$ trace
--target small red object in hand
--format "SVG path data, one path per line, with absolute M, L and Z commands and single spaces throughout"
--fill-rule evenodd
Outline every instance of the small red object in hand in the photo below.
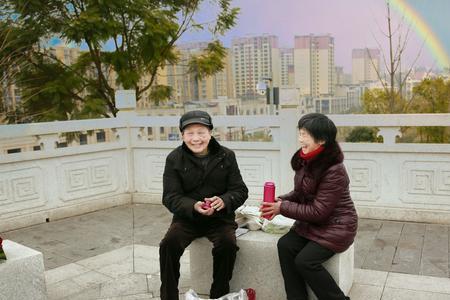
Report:
M 201 206 L 202 209 L 206 210 L 210 208 L 211 208 L 211 203 L 213 203 L 209 200 L 205 200 L 205 201 Z
M 247 293 L 248 300 L 256 300 L 256 293 L 254 289 L 250 288 L 246 289 L 245 288 L 245 292 Z

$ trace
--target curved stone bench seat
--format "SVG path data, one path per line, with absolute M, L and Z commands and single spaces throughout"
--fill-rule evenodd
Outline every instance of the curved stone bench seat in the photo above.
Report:
M 240 249 L 238 252 L 232 279 L 230 283 L 231 291 L 237 291 L 243 288 L 253 288 L 256 292 L 256 296 L 258 300 L 279 300 L 286 299 L 286 295 L 284 289 L 284 284 L 279 263 L 277 251 L 277 242 L 281 235 L 269 234 L 262 231 L 250 231 L 236 239 Z M 190 267 L 193 289 L 200 294 L 208 294 L 212 279 L 212 254 L 211 256 L 212 244 L 205 238 L 195 240 L 189 247 L 190 253 Z M 349 249 L 342 253 L 334 255 L 331 259 L 324 263 L 324 267 L 327 269 L 346 295 L 349 293 L 353 280 L 354 256 L 353 244 Z M 310 299 L 317 299 L 309 289 Z

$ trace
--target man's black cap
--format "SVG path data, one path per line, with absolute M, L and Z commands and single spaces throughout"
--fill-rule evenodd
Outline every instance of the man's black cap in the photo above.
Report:
M 204 111 L 196 110 L 194 111 L 190 111 L 186 113 L 180 118 L 180 122 L 179 127 L 180 131 L 183 131 L 185 127 L 191 124 L 201 124 L 206 126 L 210 129 L 212 130 L 213 128 L 212 120 L 210 115 L 206 112 Z

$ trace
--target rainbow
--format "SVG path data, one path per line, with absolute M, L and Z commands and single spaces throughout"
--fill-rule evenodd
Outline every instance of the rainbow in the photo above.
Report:
M 430 27 L 418 13 L 404 0 L 391 0 L 390 2 L 391 6 L 399 13 L 403 15 L 408 22 L 412 25 L 419 37 L 423 39 L 427 47 L 435 59 L 438 66 L 442 68 L 450 68 L 450 60 L 448 55 L 446 51 L 441 42 L 434 32 Z

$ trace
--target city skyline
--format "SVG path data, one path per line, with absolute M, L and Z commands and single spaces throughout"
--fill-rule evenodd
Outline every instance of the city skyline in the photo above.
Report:
M 295 0 L 281 0 L 275 5 L 274 1 L 266 0 L 234 0 L 233 6 L 241 8 L 239 18 L 235 26 L 221 39 L 226 47 L 230 47 L 232 38 L 249 36 L 270 35 L 276 35 L 279 39 L 279 48 L 293 48 L 295 36 L 312 34 L 317 35 L 330 34 L 335 40 L 336 66 L 343 66 L 346 73 L 351 73 L 351 55 L 352 49 L 361 48 L 378 48 L 378 42 L 386 49 L 387 39 L 382 36 L 381 28 L 386 27 L 386 8 L 385 1 L 355 0 L 336 1 L 324 0 L 313 1 Z M 404 28 L 410 26 L 411 30 L 408 41 L 408 46 L 405 53 L 406 62 L 410 66 L 422 48 L 415 67 L 440 68 L 444 65 L 448 65 L 448 59 L 450 51 L 450 39 L 444 30 L 450 26 L 450 21 L 445 14 L 450 10 L 450 1 L 440 0 L 427 1 L 409 0 L 394 0 L 391 11 L 395 25 L 400 20 L 404 20 Z M 179 43 L 206 40 L 212 36 L 205 32 L 195 32 L 183 36 Z M 213 9 L 206 3 L 197 16 L 200 22 L 206 22 L 211 20 Z M 447 63 L 442 63 L 446 59 Z

